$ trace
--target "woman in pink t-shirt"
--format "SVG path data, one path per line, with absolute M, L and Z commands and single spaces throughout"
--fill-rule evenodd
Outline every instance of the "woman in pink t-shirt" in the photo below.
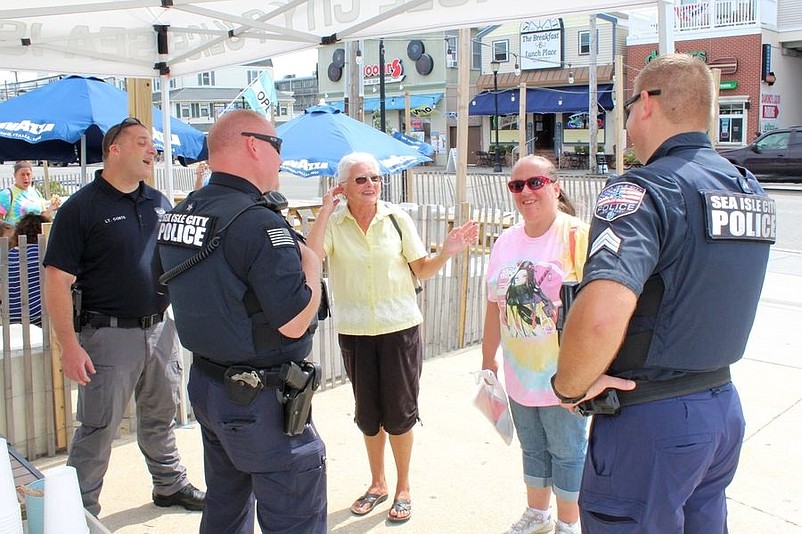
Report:
M 586 420 L 561 407 L 550 386 L 550 377 L 555 373 L 559 351 L 558 320 L 561 304 L 560 291 L 563 284 L 581 280 L 588 240 L 588 225 L 573 215 L 573 208 L 561 190 L 554 165 L 547 159 L 537 156 L 527 156 L 518 161 L 512 170 L 508 188 L 524 221 L 507 229 L 494 245 L 487 271 L 488 298 L 483 337 L 483 368 L 498 372 L 496 357 L 498 346 L 502 347 L 505 378 L 512 414 L 523 455 L 524 481 L 527 488 L 527 510 L 507 531 L 512 534 L 555 532 L 559 534 L 579 533 L 577 502 L 586 447 Z M 556 529 L 548 508 L 553 490 L 558 507 Z

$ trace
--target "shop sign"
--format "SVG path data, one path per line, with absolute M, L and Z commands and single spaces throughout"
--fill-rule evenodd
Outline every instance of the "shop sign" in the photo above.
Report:
M 735 80 L 725 80 L 720 82 L 720 90 L 732 90 L 737 88 L 738 84 L 739 83 Z
M 403 62 L 400 58 L 395 58 L 385 63 L 385 83 L 394 83 L 402 81 L 405 78 Z M 364 85 L 376 85 L 380 84 L 380 68 L 379 64 L 372 64 L 370 65 L 364 65 L 363 69 L 364 81 Z

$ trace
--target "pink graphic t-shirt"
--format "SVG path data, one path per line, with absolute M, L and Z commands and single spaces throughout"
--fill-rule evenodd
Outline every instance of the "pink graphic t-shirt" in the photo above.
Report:
M 559 351 L 556 323 L 560 300 L 560 289 L 563 282 L 580 280 L 587 247 L 588 226 L 578 219 L 560 212 L 549 230 L 541 236 L 533 238 L 526 234 L 522 223 L 512 226 L 503 233 L 493 247 L 487 272 L 488 299 L 498 305 L 506 387 L 508 395 L 518 403 L 527 406 L 547 406 L 560 404 L 552 391 L 549 378 L 555 373 Z

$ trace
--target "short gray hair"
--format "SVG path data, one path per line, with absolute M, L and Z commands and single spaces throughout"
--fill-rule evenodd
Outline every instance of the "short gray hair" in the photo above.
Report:
M 381 169 L 378 160 L 372 154 L 365 152 L 352 152 L 342 157 L 339 162 L 337 172 L 337 180 L 339 184 L 347 181 L 351 170 L 355 165 L 364 163 L 373 166 L 378 174 L 381 174 Z

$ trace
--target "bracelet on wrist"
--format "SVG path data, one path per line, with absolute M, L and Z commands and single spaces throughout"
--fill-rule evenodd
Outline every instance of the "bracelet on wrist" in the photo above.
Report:
M 577 403 L 585 397 L 585 393 L 579 396 L 573 397 L 567 397 L 563 395 L 557 390 L 555 386 L 555 382 L 556 374 L 551 377 L 550 381 L 552 389 L 555 395 L 562 403 L 569 404 L 573 404 Z

